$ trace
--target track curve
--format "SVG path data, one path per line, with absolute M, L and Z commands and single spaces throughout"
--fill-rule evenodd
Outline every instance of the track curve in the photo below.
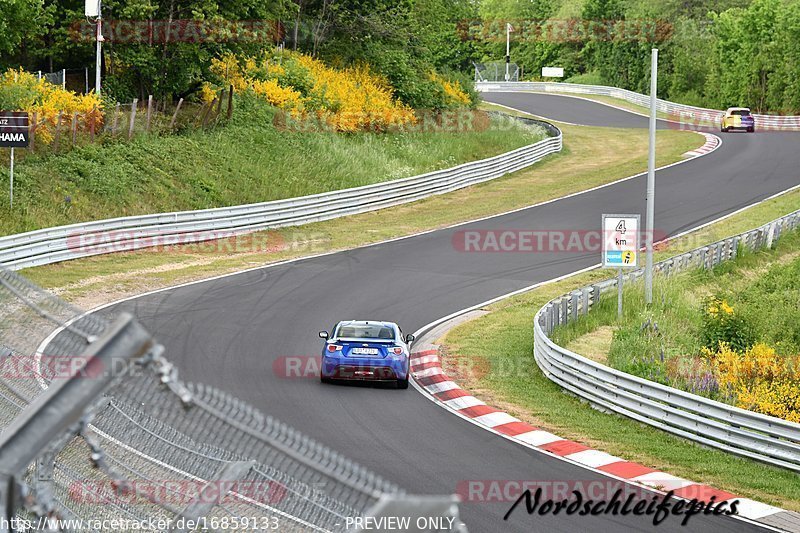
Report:
M 604 480 L 600 475 L 502 439 L 441 409 L 416 391 L 352 386 L 323 386 L 315 379 L 286 379 L 273 373 L 272 364 L 280 356 L 317 355 L 320 347 L 316 331 L 330 328 L 336 320 L 363 317 L 397 321 L 409 332 L 446 315 L 497 296 L 598 263 L 598 254 L 552 253 L 528 254 L 462 254 L 452 247 L 453 232 L 463 229 L 596 229 L 602 212 L 640 213 L 644 210 L 645 182 L 642 176 L 585 193 L 501 216 L 391 242 L 293 262 L 154 293 L 118 304 L 110 311 L 129 310 L 166 346 L 168 357 L 178 365 L 185 381 L 200 381 L 224 389 L 363 464 L 414 493 L 453 493 L 462 480 Z M 672 236 L 799 184 L 800 152 L 796 148 L 798 136 L 788 133 L 725 136 L 723 146 L 710 155 L 657 172 L 656 227 Z M 502 519 L 510 504 L 462 504 L 462 516 L 472 533 L 539 530 L 613 532 L 651 529 L 652 519 L 632 517 L 527 516 L 520 508 L 507 522 Z M 485 95 L 485 99 L 558 120 L 605 126 L 646 127 L 646 118 L 599 104 L 567 97 L 513 93 Z M 676 519 L 668 519 L 658 527 L 663 531 L 751 531 L 758 527 L 724 518 L 695 516 L 684 529 Z

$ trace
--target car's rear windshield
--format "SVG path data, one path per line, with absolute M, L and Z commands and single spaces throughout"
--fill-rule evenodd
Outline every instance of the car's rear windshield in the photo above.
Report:
M 337 337 L 342 338 L 374 339 L 387 340 L 395 340 L 394 328 L 387 326 L 378 324 L 374 325 L 362 325 L 341 325 L 337 332 Z
M 734 110 L 733 112 L 732 110 L 732 115 L 749 116 L 750 116 L 750 111 L 746 110 Z

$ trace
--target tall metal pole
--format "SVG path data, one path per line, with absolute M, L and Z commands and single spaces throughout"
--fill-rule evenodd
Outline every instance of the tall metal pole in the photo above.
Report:
M 651 49 L 651 82 L 649 134 L 649 146 L 648 169 L 646 200 L 647 205 L 646 222 L 646 255 L 645 278 L 645 300 L 647 305 L 652 304 L 653 294 L 653 237 L 654 215 L 655 175 L 655 153 L 656 131 L 656 105 L 658 49 Z
M 14 172 L 15 154 L 15 150 L 12 146 L 10 156 L 10 208 L 13 209 L 13 204 L 14 182 Z
M 98 0 L 98 13 L 97 22 L 96 45 L 96 68 L 95 91 L 98 96 L 101 92 L 101 73 L 102 51 L 102 42 L 103 38 L 102 33 L 102 15 L 101 11 L 102 7 L 101 0 Z
M 506 82 L 510 81 L 510 40 L 511 24 L 507 22 L 507 44 L 506 51 L 505 80 Z

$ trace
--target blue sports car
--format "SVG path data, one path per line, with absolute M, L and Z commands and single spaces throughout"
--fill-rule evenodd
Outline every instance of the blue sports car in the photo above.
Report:
M 413 335 L 404 336 L 397 324 L 390 322 L 366 321 L 343 321 L 338 323 L 330 334 L 326 331 L 319 332 L 319 336 L 325 340 L 321 357 L 321 381 L 325 384 L 337 379 L 345 380 L 395 381 L 399 389 L 407 389 L 409 384 L 409 345 L 414 339 Z

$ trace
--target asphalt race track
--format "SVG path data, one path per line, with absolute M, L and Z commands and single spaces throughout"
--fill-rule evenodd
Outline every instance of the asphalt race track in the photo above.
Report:
M 273 361 L 282 356 L 318 355 L 321 345 L 316 332 L 329 328 L 339 319 L 375 319 L 397 321 L 408 333 L 446 315 L 497 296 L 599 263 L 599 254 L 562 253 L 462 253 L 452 247 L 453 232 L 464 229 L 524 229 L 575 230 L 599 228 L 602 213 L 645 213 L 645 178 L 641 177 L 563 200 L 455 228 L 383 244 L 262 269 L 145 296 L 116 307 L 133 312 L 167 348 L 166 355 L 179 366 L 184 380 L 204 382 L 228 391 L 405 487 L 411 493 L 453 494 L 462 480 L 591 480 L 604 478 L 587 470 L 512 443 L 451 414 L 412 389 L 404 391 L 378 387 L 322 385 L 314 378 L 288 379 L 273 372 Z M 722 134 L 723 146 L 708 156 L 657 172 L 656 228 L 672 235 L 712 220 L 800 183 L 798 133 Z M 471 533 L 518 531 L 608 532 L 651 530 L 650 517 L 529 516 L 520 507 L 506 523 L 502 519 L 510 504 L 463 503 L 462 516 Z M 502 103 L 553 119 L 599 126 L 647 127 L 646 118 L 598 104 L 558 95 L 486 94 L 485 100 Z M 659 531 L 744 531 L 760 529 L 728 518 L 695 515 L 684 529 L 677 517 L 670 517 L 658 527 Z

